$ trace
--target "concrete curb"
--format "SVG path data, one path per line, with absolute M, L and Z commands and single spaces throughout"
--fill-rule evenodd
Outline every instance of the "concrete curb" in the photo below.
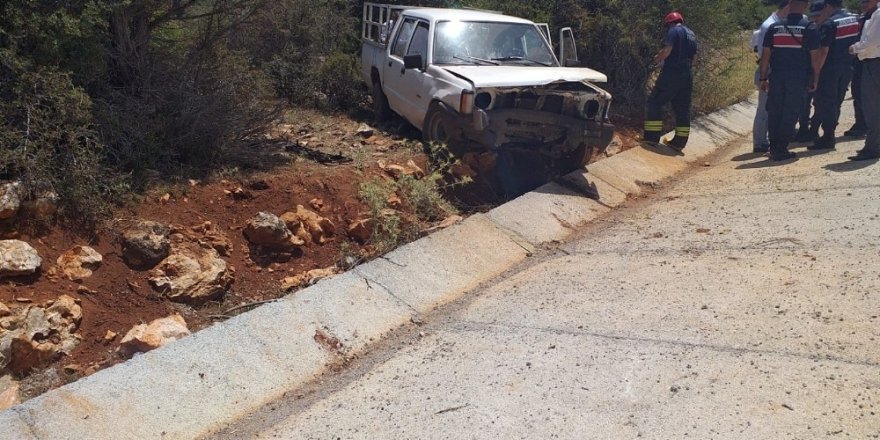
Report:
M 527 258 L 536 247 L 566 238 L 577 228 L 625 202 L 628 195 L 638 194 L 644 184 L 656 185 L 750 129 L 754 102 L 745 102 L 697 120 L 686 154 L 674 157 L 668 152 L 637 148 L 590 165 L 587 172 L 567 175 L 565 185 L 598 195 L 596 200 L 553 182 L 482 215 L 474 215 L 460 224 L 404 246 L 383 257 L 176 342 L 43 395 L 0 414 L 0 439 L 80 439 L 89 438 L 136 439 L 186 439 L 206 435 L 318 377 L 332 365 L 359 353 L 388 333 L 420 315 L 458 298 L 481 283 L 492 279 Z

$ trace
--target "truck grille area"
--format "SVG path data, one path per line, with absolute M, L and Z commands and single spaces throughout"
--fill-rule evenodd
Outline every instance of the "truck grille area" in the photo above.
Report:
M 508 109 L 538 111 L 558 114 L 587 120 L 604 121 L 607 117 L 611 100 L 609 94 L 603 90 L 589 84 L 581 83 L 562 83 L 541 87 L 495 89 L 492 98 L 484 108 L 486 110 L 501 110 Z

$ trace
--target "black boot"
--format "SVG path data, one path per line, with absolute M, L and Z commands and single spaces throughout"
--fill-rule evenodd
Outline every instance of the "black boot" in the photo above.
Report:
M 822 138 L 818 139 L 815 143 L 807 147 L 808 150 L 831 150 L 835 149 L 836 140 L 833 132 L 829 134 L 825 134 Z
M 844 136 L 855 138 L 864 138 L 866 135 L 866 128 L 861 124 L 854 124 L 850 129 L 844 132 Z
M 796 134 L 793 139 L 794 142 L 814 142 L 818 137 L 818 133 L 814 134 L 813 131 L 806 128 L 800 128 Z

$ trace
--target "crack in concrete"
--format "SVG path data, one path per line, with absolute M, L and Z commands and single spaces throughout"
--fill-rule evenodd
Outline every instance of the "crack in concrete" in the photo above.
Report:
M 410 304 L 406 301 L 401 298 L 397 295 L 388 287 L 382 283 L 363 274 L 358 268 L 355 268 L 350 271 L 362 278 L 370 289 L 374 288 L 371 283 L 375 284 L 383 290 L 383 291 L 408 308 L 414 313 L 419 314 L 418 310 L 417 310 Z
M 448 329 L 454 332 L 473 331 L 480 329 L 491 329 L 496 328 L 514 330 L 524 330 L 561 335 L 582 336 L 618 341 L 627 341 L 643 343 L 668 345 L 704 349 L 723 353 L 742 354 L 762 354 L 808 360 L 825 360 L 855 366 L 880 367 L 880 363 L 876 362 L 855 360 L 839 356 L 823 355 L 809 355 L 789 351 L 753 349 L 713 344 L 693 343 L 676 340 L 619 335 L 595 332 L 547 327 L 538 327 L 499 323 L 488 323 L 475 321 L 459 320 L 452 321 Z

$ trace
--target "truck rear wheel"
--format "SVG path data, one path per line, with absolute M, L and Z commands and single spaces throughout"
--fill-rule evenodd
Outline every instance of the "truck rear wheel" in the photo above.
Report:
M 371 93 L 373 101 L 373 109 L 376 122 L 384 122 L 390 119 L 391 115 L 391 110 L 386 96 L 383 91 L 380 83 L 374 82 L 372 85 Z

